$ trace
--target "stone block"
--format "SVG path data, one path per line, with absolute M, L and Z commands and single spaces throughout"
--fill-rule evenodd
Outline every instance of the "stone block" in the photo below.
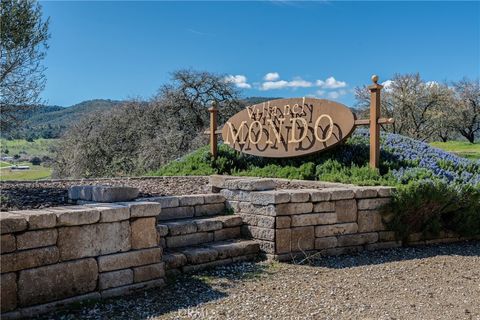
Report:
M 394 231 L 380 231 L 379 233 L 378 231 L 379 237 L 379 241 L 394 241 L 396 240 L 396 236 Z
M 251 226 L 244 225 L 241 229 L 243 235 L 250 238 L 265 240 L 274 241 L 275 237 L 275 231 L 274 229 Z
M 207 216 L 220 214 L 225 212 L 225 207 L 224 203 L 215 203 L 211 204 L 197 205 L 194 207 L 195 212 L 195 216 Z
M 338 246 L 342 247 L 347 246 L 354 246 L 374 243 L 378 241 L 378 233 L 363 233 L 361 234 L 341 235 L 337 237 L 338 241 Z
M 27 222 L 25 216 L 18 214 L 14 214 L 6 212 L 0 212 L 0 228 L 1 234 L 12 233 L 22 231 L 26 229 L 27 227 Z
M 326 213 L 317 213 L 309 214 L 295 215 L 291 216 L 291 224 L 293 227 L 300 226 L 304 226 L 329 224 L 333 224 L 337 222 L 337 217 L 335 212 L 330 212 Z
M 210 176 L 209 177 L 209 184 L 214 187 L 222 189 L 224 189 L 226 181 L 234 179 L 242 179 L 239 177 L 224 175 L 212 175 Z
M 330 212 L 335 211 L 335 202 L 331 201 L 322 201 L 324 202 L 319 202 L 314 204 L 313 212 Z
M 225 201 L 225 205 L 226 209 L 233 210 L 234 213 L 236 213 L 240 211 L 240 201 L 228 200 L 230 201 Z
M 242 227 L 238 226 L 237 227 L 225 228 L 218 230 L 214 231 L 214 241 L 220 241 L 228 239 L 232 239 L 239 238 L 241 235 L 241 228 Z
M 224 182 L 224 188 L 229 189 L 236 190 L 253 191 L 257 191 L 272 190 L 276 188 L 276 183 L 271 179 L 266 179 L 262 178 L 258 179 L 246 178 L 247 179 L 242 178 L 238 179 L 234 179 L 228 180 Z
M 386 230 L 386 228 L 382 221 L 382 216 L 380 212 L 376 210 L 368 210 L 364 211 L 359 209 L 358 214 L 358 232 L 366 232 L 381 231 Z
M 134 282 L 137 283 L 165 277 L 165 264 L 163 261 L 162 263 L 158 263 L 139 267 L 133 268 L 134 278 Z
M 105 299 L 119 296 L 123 296 L 128 295 L 141 290 L 143 291 L 146 290 L 159 287 L 163 287 L 165 284 L 165 280 L 161 279 L 154 280 L 143 282 L 136 283 L 120 287 L 105 290 L 101 292 L 102 299 Z
M 121 270 L 114 271 L 101 273 L 99 275 L 99 282 L 98 280 L 100 290 L 104 290 L 110 288 L 118 287 L 133 283 L 133 271 L 130 269 L 125 269 Z
M 92 199 L 92 190 L 93 186 L 87 185 L 78 185 L 76 186 L 71 186 L 68 190 L 68 198 L 71 200 L 82 200 L 91 201 Z
M 318 215 L 317 225 L 325 225 L 334 224 L 338 222 L 337 216 L 336 212 L 324 212 L 322 213 L 317 213 Z
M 183 195 L 185 196 L 180 196 L 178 197 L 179 201 L 179 206 L 192 206 L 204 204 L 204 199 L 203 195 Z
M 205 194 L 203 195 L 204 199 L 204 203 L 207 204 L 220 203 L 224 203 L 226 199 L 225 198 L 222 194 L 216 193 L 212 193 L 214 194 Z
M 153 248 L 145 249 L 114 254 L 103 256 L 97 258 L 98 262 L 99 272 L 103 272 L 116 270 L 129 268 L 144 265 L 157 263 L 161 262 L 162 252 L 162 248 L 156 247 L 158 248 Z
M 194 217 L 194 207 L 171 207 L 173 208 L 169 208 L 163 209 L 158 217 L 159 221 L 163 221 L 175 219 L 179 219 L 190 218 Z
M 275 242 L 271 241 L 267 241 L 255 239 L 255 240 L 259 245 L 260 251 L 263 252 L 272 254 L 275 253 Z
M 325 189 L 321 190 L 314 190 L 310 191 L 310 198 L 312 202 L 316 202 L 329 201 L 331 198 L 331 192 L 328 190 Z
M 276 214 L 276 210 L 275 205 L 254 205 L 250 203 L 246 204 L 244 203 L 240 203 L 240 212 L 242 213 L 246 213 L 254 215 L 260 215 L 275 216 Z
M 338 200 L 349 199 L 353 199 L 355 195 L 353 188 L 348 189 L 344 188 L 337 188 L 333 187 L 335 188 L 327 188 L 323 190 L 331 193 L 331 200 Z
M 176 207 L 180 206 L 179 205 L 179 200 L 177 196 L 164 196 L 160 197 L 154 197 L 148 198 L 136 199 L 139 201 L 143 201 L 156 202 L 160 204 L 162 209 Z
M 298 251 L 305 251 L 314 249 L 314 242 L 315 238 L 314 233 L 314 226 L 309 226 L 307 227 L 297 227 L 291 229 L 291 248 L 293 252 Z
M 16 238 L 17 242 L 17 249 L 20 250 L 30 249 L 34 248 L 50 246 L 56 244 L 58 234 L 56 229 L 46 229 L 44 230 L 28 231 L 21 234 L 18 234 Z
M 166 248 L 166 241 L 164 237 L 161 237 L 159 240 L 159 246 L 163 248 Z
M 222 221 L 223 227 L 227 228 L 230 227 L 241 226 L 243 223 L 243 221 L 241 217 L 237 215 L 230 215 L 226 216 L 223 216 L 216 218 Z
M 190 248 L 183 250 L 182 251 L 182 252 L 185 256 L 187 258 L 187 262 L 190 264 L 200 264 L 210 262 L 216 260 L 218 256 L 218 252 L 216 250 L 209 248 L 203 248 L 199 247 L 201 248 Z
M 290 228 L 291 224 L 291 217 L 289 216 L 280 216 L 275 218 L 276 223 L 275 228 L 278 229 L 286 228 Z
M 359 199 L 364 198 L 374 198 L 378 196 L 377 188 L 375 187 L 356 187 L 354 190 L 355 194 L 355 198 Z
M 179 252 L 174 252 L 166 254 L 163 256 L 163 260 L 165 263 L 165 267 L 167 270 L 180 268 L 181 267 L 187 263 L 187 259 L 184 254 L 183 254 Z
M 250 201 L 250 196 L 251 192 L 249 191 L 237 190 L 221 189 L 220 194 L 224 196 L 227 200 L 240 201 Z
M 131 187 L 125 186 L 93 186 L 92 191 L 92 200 L 98 202 L 110 203 L 113 202 L 122 202 L 131 201 L 137 198 L 139 193 L 138 188 Z
M 33 230 L 42 229 L 52 228 L 56 226 L 57 218 L 56 214 L 54 212 L 47 210 L 24 210 L 20 211 L 11 211 L 8 213 L 16 214 L 20 214 L 24 216 L 27 222 L 29 230 Z
M 358 232 L 358 227 L 357 223 L 343 223 L 341 224 L 336 224 L 320 226 L 316 226 L 315 229 L 315 236 L 318 237 L 328 237 L 346 234 L 353 234 Z
M 76 261 L 61 263 L 28 270 L 24 270 L 19 273 L 18 290 L 19 304 L 22 306 L 32 305 L 61 299 L 93 291 L 95 290 L 97 283 L 98 271 L 95 259 L 90 258 Z
M 93 206 L 100 212 L 100 223 L 113 222 L 128 220 L 130 217 L 130 210 L 127 206 L 115 204 L 104 204 L 98 205 L 98 204 Z
M 65 206 L 61 207 L 52 207 L 50 210 L 56 213 L 57 217 L 57 226 L 72 226 L 88 224 L 92 224 L 98 222 L 100 218 L 100 212 L 93 208 L 88 206 Z
M 156 221 L 155 217 L 150 217 L 146 218 L 139 218 L 131 222 L 131 249 L 138 249 L 154 247 L 158 245 L 158 236 L 156 226 Z
M 0 250 L 2 254 L 12 252 L 16 250 L 16 240 L 14 235 L 12 234 L 3 234 L 5 235 L 1 235 L 1 239 Z
M 169 235 L 172 236 L 188 234 L 197 232 L 197 225 L 195 221 L 193 220 L 180 220 L 178 221 L 170 222 L 166 222 L 165 225 L 168 226 L 169 231 Z
M 232 263 L 233 261 L 232 259 L 228 258 L 229 259 L 217 260 L 201 264 L 191 265 L 187 265 L 183 267 L 182 268 L 183 273 L 192 273 L 197 272 L 204 269 L 225 265 Z
M 160 224 L 158 225 L 157 226 L 157 231 L 159 236 L 162 237 L 166 237 L 164 236 L 168 235 L 169 231 L 168 226 L 164 224 Z
M 290 201 L 290 194 L 284 191 L 262 191 L 258 192 L 252 192 L 250 195 L 250 200 L 252 204 L 264 205 L 275 204 L 279 204 L 286 203 Z
M 294 215 L 298 214 L 311 213 L 313 210 L 313 204 L 309 202 L 307 203 L 289 203 L 279 204 L 275 206 L 276 214 L 279 215 Z
M 276 249 L 275 252 L 279 254 L 291 252 L 291 229 L 279 229 L 275 230 L 275 245 Z
M 15 309 L 17 305 L 17 290 L 16 273 L 7 273 L 1 275 L 0 297 L 1 313 L 5 312 L 10 311 Z
M 387 205 L 391 202 L 391 198 L 375 198 L 371 199 L 362 199 L 358 200 L 358 209 L 361 210 L 376 210 L 384 208 Z
M 234 242 L 231 241 L 213 243 L 210 248 L 218 252 L 218 259 L 223 259 L 230 258 L 258 253 L 259 248 L 259 244 L 254 240 L 250 241 L 246 240 Z
M 138 217 L 159 216 L 161 213 L 161 206 L 159 203 L 153 202 L 141 201 L 138 201 L 134 202 L 122 202 L 118 204 L 129 206 L 130 210 L 130 217 L 133 218 Z
M 377 187 L 377 192 L 379 197 L 391 197 L 395 189 L 396 188 L 390 187 L 380 186 L 382 187 Z
M 5 273 L 20 270 L 33 268 L 41 266 L 55 263 L 59 261 L 59 252 L 57 247 L 46 247 L 42 248 L 34 249 L 29 250 L 19 251 L 12 253 L 7 254 L 3 254 L 0 261 L 1 265 L 1 273 Z
M 310 201 L 310 193 L 308 190 L 304 190 L 301 189 L 297 190 L 288 190 L 288 192 L 290 195 L 290 202 L 306 202 Z
M 199 219 L 195 220 L 196 228 L 197 231 L 198 229 L 198 232 L 205 232 L 217 230 L 221 229 L 223 226 L 222 221 L 218 220 L 215 218 L 208 218 L 204 219 Z
M 98 224 L 58 228 L 58 246 L 60 253 L 60 259 L 63 261 L 87 257 L 91 257 L 130 250 L 131 246 L 130 224 L 127 220 L 122 222 L 104 223 Z
M 335 204 L 335 211 L 337 214 L 337 220 L 339 223 L 356 222 L 357 218 L 357 205 L 356 200 L 352 199 L 353 200 L 344 200 L 336 201 Z
M 172 248 L 188 246 L 195 245 L 203 243 L 212 242 L 213 240 L 213 233 L 202 232 L 200 233 L 195 233 L 183 235 L 174 236 L 170 236 L 166 237 L 167 248 Z
M 267 216 L 244 214 L 240 213 L 242 214 L 239 214 L 243 220 L 245 224 L 259 227 L 268 228 L 274 228 L 275 226 L 275 217 Z
M 329 248 L 333 248 L 337 246 L 337 238 L 335 237 L 325 237 L 323 238 L 316 238 L 315 241 L 315 249 L 318 250 L 328 249 Z

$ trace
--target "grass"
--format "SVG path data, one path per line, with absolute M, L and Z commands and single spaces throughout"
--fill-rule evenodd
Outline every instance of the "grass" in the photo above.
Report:
M 3 161 L 0 161 L 0 168 L 8 167 L 12 165 L 11 164 L 7 162 Z
M 32 165 L 27 162 L 22 163 L 18 163 L 18 165 L 26 165 L 30 166 L 30 170 L 20 170 L 16 171 L 9 168 L 3 167 L 0 168 L 0 180 L 4 181 L 7 180 L 34 180 L 45 179 L 50 178 L 52 173 L 52 169 L 47 167 L 41 166 Z
M 478 142 L 473 144 L 466 141 L 450 141 L 446 142 L 433 142 L 429 144 L 433 146 L 455 154 L 462 157 L 474 160 L 480 159 L 480 143 Z
M 7 153 L 4 151 L 8 150 L 8 156 L 21 155 L 19 156 L 25 155 L 42 157 L 43 156 L 52 156 L 52 147 L 57 143 L 58 139 L 38 139 L 31 142 L 21 139 L 10 140 L 4 139 L 0 139 L 0 143 L 2 154 Z

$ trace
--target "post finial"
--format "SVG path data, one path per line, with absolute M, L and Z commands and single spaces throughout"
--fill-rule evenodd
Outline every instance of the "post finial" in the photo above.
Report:
M 375 85 L 376 84 L 378 83 L 379 77 L 376 75 L 372 75 L 371 79 Z

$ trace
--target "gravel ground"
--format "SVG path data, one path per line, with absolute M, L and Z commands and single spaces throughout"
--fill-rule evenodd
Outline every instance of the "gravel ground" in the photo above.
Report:
M 0 182 L 1 200 L 1 211 L 6 211 L 35 208 L 42 208 L 62 205 L 67 203 L 68 198 L 67 193 L 69 187 L 73 185 L 124 185 L 136 187 L 140 190 L 140 197 L 171 195 L 181 195 L 205 193 L 208 177 L 153 177 L 131 178 L 99 179 L 69 180 L 55 181 L 19 182 Z
M 323 258 L 308 265 L 263 262 L 238 264 L 214 269 L 191 276 L 182 276 L 170 281 L 166 288 L 152 290 L 122 298 L 108 300 L 87 305 L 69 312 L 59 312 L 46 315 L 42 319 L 234 319 L 429 319 L 480 319 L 480 241 L 456 244 L 366 252 L 355 255 Z

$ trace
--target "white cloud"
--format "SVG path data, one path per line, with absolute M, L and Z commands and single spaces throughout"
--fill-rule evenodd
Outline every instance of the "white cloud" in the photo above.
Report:
M 326 92 L 325 90 L 318 90 L 317 92 L 316 90 L 316 95 L 319 96 L 324 96 Z
M 251 86 L 248 82 L 247 84 L 247 78 L 243 75 L 230 75 L 224 78 L 226 82 L 234 83 L 237 87 L 247 89 L 251 88 Z
M 333 89 L 342 88 L 347 86 L 347 83 L 343 81 L 339 81 L 337 80 L 332 76 L 324 80 L 318 80 L 316 81 L 316 85 L 322 88 L 329 89 Z
M 271 73 L 267 73 L 264 77 L 264 80 L 267 81 L 275 81 L 279 79 L 280 77 L 279 73 L 275 72 L 269 72 Z
M 336 99 L 342 96 L 347 94 L 347 91 L 345 90 L 340 90 L 336 91 L 333 91 L 329 92 L 327 96 L 332 99 Z
M 277 89 L 292 88 L 307 88 L 312 86 L 312 83 L 308 81 L 304 80 L 300 78 L 296 78 L 291 81 L 280 80 L 276 81 L 266 81 L 262 83 L 259 89 L 264 91 L 269 90 Z

